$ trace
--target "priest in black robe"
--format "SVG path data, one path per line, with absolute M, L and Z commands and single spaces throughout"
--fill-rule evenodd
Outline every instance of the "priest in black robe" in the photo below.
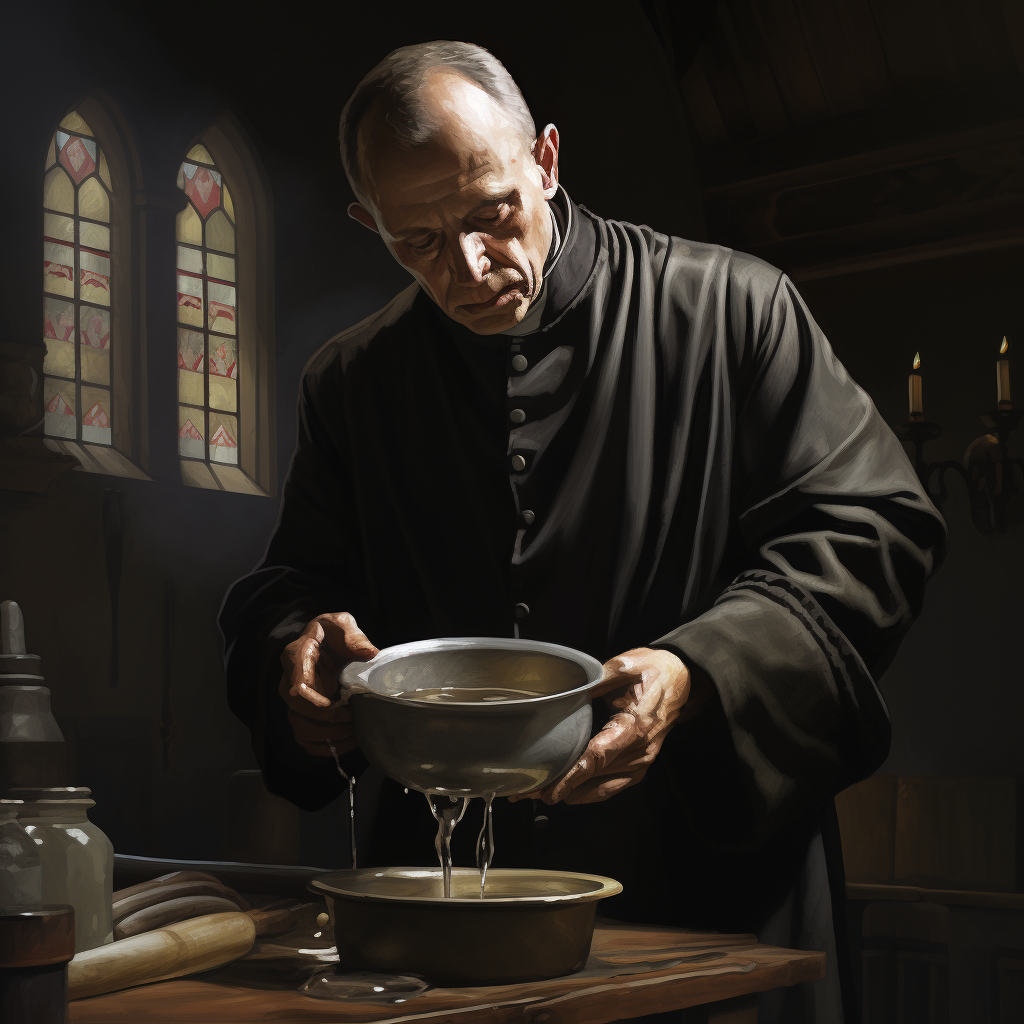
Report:
M 558 134 L 551 125 L 538 135 L 515 84 L 491 54 L 466 44 L 436 43 L 396 51 L 364 79 L 342 114 L 342 158 L 359 201 L 349 211 L 381 238 L 416 280 L 379 312 L 331 340 L 311 359 L 301 382 L 297 440 L 276 528 L 261 564 L 231 588 L 221 612 L 230 706 L 249 727 L 268 788 L 309 810 L 326 806 L 344 786 L 330 748 L 350 773 L 364 769 L 343 710 L 327 707 L 339 665 L 398 643 L 443 636 L 518 636 L 576 647 L 606 662 L 608 695 L 595 701 L 595 735 L 580 765 L 548 791 L 495 806 L 496 864 L 590 871 L 619 879 L 625 891 L 601 907 L 612 918 L 758 935 L 764 943 L 827 952 L 828 974 L 822 981 L 764 995 L 761 1020 L 830 1021 L 853 1020 L 840 932 L 845 893 L 833 796 L 879 768 L 888 752 L 891 725 L 877 681 L 921 607 L 925 583 L 944 555 L 946 531 L 895 437 L 837 359 L 787 275 L 750 256 L 598 216 L 574 204 L 558 182 Z M 422 796 L 382 781 L 365 864 L 435 864 L 433 820 Z M 455 833 L 455 862 L 470 863 L 475 830 L 468 821 Z

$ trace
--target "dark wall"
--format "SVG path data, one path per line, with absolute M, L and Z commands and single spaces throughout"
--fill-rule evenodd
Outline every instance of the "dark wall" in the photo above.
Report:
M 6 196 L 0 278 L 6 337 L 40 341 L 40 178 L 48 140 L 60 119 L 86 96 L 100 92 L 121 112 L 136 151 L 143 193 L 173 196 L 175 175 L 185 152 L 217 115 L 227 110 L 242 124 L 273 193 L 275 247 L 277 463 L 282 478 L 294 443 L 294 412 L 300 369 L 326 339 L 380 307 L 408 281 L 377 240 L 345 215 L 351 197 L 340 168 L 336 141 L 339 110 L 358 79 L 392 47 L 431 38 L 469 38 L 493 49 L 519 81 L 540 125 L 553 120 L 562 132 L 562 179 L 572 197 L 600 213 L 691 236 L 701 234 L 698 195 L 679 105 L 668 71 L 638 6 L 618 5 L 598 19 L 561 4 L 540 29 L 505 11 L 468 27 L 464 17 L 412 8 L 350 14 L 343 5 L 295 5 L 271 18 L 252 4 L 143 13 L 141 6 L 53 4 L 5 12 L 5 158 L 0 161 L 0 194 Z M 247 733 L 226 708 L 216 614 L 226 587 L 258 561 L 276 517 L 278 500 L 186 488 L 176 473 L 173 350 L 174 298 L 169 234 L 165 252 L 147 252 L 149 323 L 166 321 L 166 330 L 146 332 L 148 371 L 141 393 L 150 411 L 148 482 L 70 472 L 43 496 L 0 489 L 0 597 L 17 599 L 25 611 L 29 649 L 41 655 L 53 706 L 74 753 L 74 783 L 94 788 L 94 816 L 123 853 L 212 858 L 220 854 L 224 785 L 232 770 L 255 766 Z M 103 490 L 123 491 L 127 522 L 121 590 L 120 681 L 110 681 L 111 616 L 102 525 Z M 344 858 L 340 811 L 303 816 L 303 859 L 333 864 Z M 114 343 L 141 345 L 141 334 Z M 160 734 L 174 720 L 168 745 Z
M 947 561 L 928 586 L 924 614 L 913 627 L 881 684 L 893 718 L 893 748 L 883 771 L 902 774 L 1024 775 L 1024 745 L 1020 741 L 1020 723 L 1024 714 L 1024 671 L 1021 664 L 1021 629 L 1024 611 L 1020 572 L 1024 566 L 1024 530 L 1019 519 L 1009 534 L 980 535 L 971 522 L 965 482 L 953 473 L 946 476 L 950 495 L 941 508 L 951 532 Z M 1020 301 L 1024 248 L 1013 247 L 804 282 L 800 290 L 845 366 L 870 395 L 890 425 L 908 420 L 908 375 L 915 352 L 920 351 L 924 376 L 924 407 L 927 418 L 943 425 L 943 433 L 924 448 L 929 461 L 962 459 L 970 442 L 987 432 L 978 415 L 996 404 L 996 353 L 1003 334 L 1022 341 Z M 1012 384 L 1024 387 L 1019 365 L 1024 345 L 1017 344 L 1016 374 Z M 1024 448 L 1019 429 L 1010 451 L 1019 456 Z M 1024 515 L 1024 501 L 1016 499 L 1016 516 Z

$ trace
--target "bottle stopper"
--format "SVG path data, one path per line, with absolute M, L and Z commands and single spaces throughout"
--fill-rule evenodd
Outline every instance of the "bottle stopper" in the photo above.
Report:
M 13 600 L 0 601 L 0 678 L 4 675 L 41 675 L 41 661 L 40 656 L 26 653 L 24 619 L 19 605 Z

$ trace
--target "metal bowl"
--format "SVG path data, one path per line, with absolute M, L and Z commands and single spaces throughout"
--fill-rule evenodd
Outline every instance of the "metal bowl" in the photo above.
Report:
M 415 642 L 385 649 L 369 662 L 350 664 L 343 673 L 342 684 L 354 691 L 350 699 L 356 741 L 370 763 L 402 785 L 426 793 L 441 793 L 455 796 L 516 795 L 540 788 L 564 774 L 580 756 L 591 734 L 590 688 L 601 678 L 602 664 L 588 655 L 561 646 L 529 640 L 485 638 L 456 638 Z M 496 687 L 533 692 L 539 696 L 508 700 L 427 702 L 401 695 L 410 691 L 451 686 L 470 688 Z
M 480 897 L 480 874 L 474 869 L 454 869 L 452 875 L 453 897 L 443 898 L 440 868 L 366 868 L 338 871 L 312 879 L 309 890 L 327 899 L 340 965 L 357 970 L 420 975 L 437 985 L 487 985 L 531 981 L 562 976 L 582 969 L 589 955 L 598 901 L 622 892 L 621 883 L 603 876 L 531 869 L 490 869 L 484 898 Z

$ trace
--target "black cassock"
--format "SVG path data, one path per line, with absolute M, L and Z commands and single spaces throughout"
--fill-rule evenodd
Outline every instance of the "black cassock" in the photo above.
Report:
M 711 684 L 717 697 L 673 730 L 645 780 L 605 802 L 581 806 L 500 803 L 495 812 L 496 864 L 584 870 L 618 878 L 625 892 L 601 907 L 612 918 L 756 933 L 765 942 L 829 953 L 825 981 L 766 996 L 761 1019 L 841 1020 L 836 934 L 844 886 L 832 796 L 877 769 L 887 755 L 891 724 L 875 681 L 921 608 L 924 586 L 945 550 L 945 528 L 893 435 L 865 393 L 848 377 L 787 276 L 752 257 L 594 216 L 559 194 L 555 202 L 564 237 L 549 277 L 541 329 L 520 337 L 475 335 L 447 318 L 415 284 L 371 317 L 329 342 L 309 363 L 301 385 L 297 442 L 277 526 L 262 563 L 229 591 L 221 615 L 231 708 L 252 730 L 254 749 L 270 789 L 311 810 L 336 798 L 343 784 L 331 760 L 307 755 L 293 739 L 279 691 L 281 650 L 319 612 L 350 611 L 378 647 L 443 635 L 520 636 L 568 645 L 603 660 L 637 646 L 666 646 Z M 434 823 L 423 797 L 385 780 L 378 800 L 366 864 L 434 864 Z M 471 864 L 475 831 L 469 815 L 455 835 L 456 863 Z

